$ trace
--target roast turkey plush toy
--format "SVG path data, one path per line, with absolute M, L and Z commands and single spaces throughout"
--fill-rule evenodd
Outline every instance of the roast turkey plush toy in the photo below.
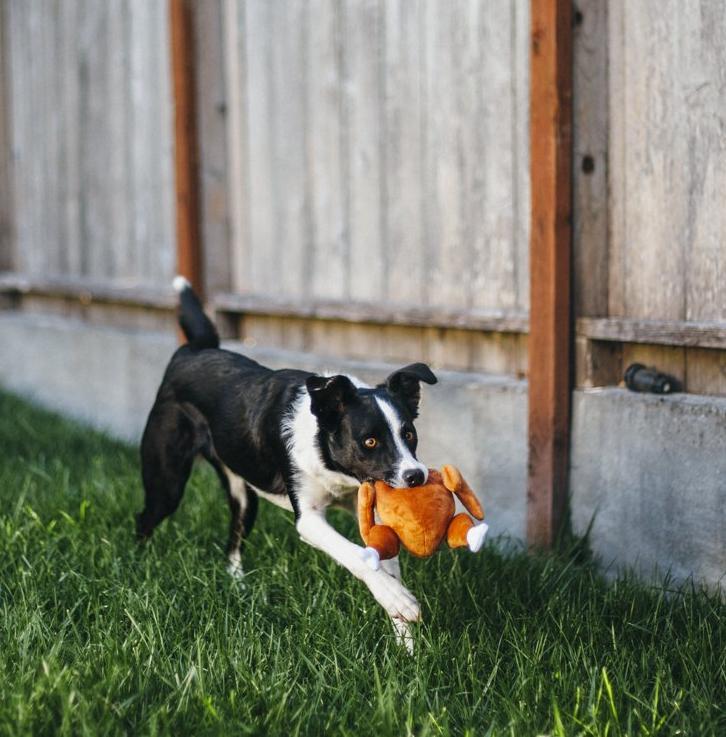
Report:
M 400 544 L 417 557 L 427 557 L 433 554 L 445 537 L 450 548 L 467 547 L 473 552 L 477 552 L 483 544 L 488 527 L 483 521 L 484 512 L 476 496 L 456 468 L 446 465 L 440 472 L 430 469 L 426 485 L 409 488 L 392 488 L 382 481 L 362 483 L 358 493 L 358 513 L 360 534 L 367 547 L 360 554 L 372 569 L 378 570 L 381 559 L 389 559 L 398 555 Z M 455 494 L 468 512 L 479 521 L 479 525 L 466 513 L 455 514 Z

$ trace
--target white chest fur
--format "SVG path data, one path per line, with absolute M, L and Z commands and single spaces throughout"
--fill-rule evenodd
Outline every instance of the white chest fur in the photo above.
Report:
M 300 504 L 313 509 L 323 509 L 339 498 L 353 493 L 358 488 L 358 481 L 353 477 L 327 468 L 323 461 L 317 440 L 318 427 L 316 419 L 310 409 L 310 397 L 305 390 L 296 402 L 289 417 L 284 420 L 282 429 L 286 444 L 292 463 Z

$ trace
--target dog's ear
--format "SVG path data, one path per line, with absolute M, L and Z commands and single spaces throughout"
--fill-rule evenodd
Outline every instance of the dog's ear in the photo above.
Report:
M 402 401 L 409 410 L 413 418 L 417 418 L 420 401 L 420 381 L 432 385 L 437 383 L 437 378 L 425 363 L 414 363 L 397 370 L 386 379 L 385 386 L 389 392 Z
M 311 411 L 318 419 L 321 428 L 331 431 L 337 428 L 340 418 L 345 408 L 357 400 L 357 390 L 349 378 L 343 375 L 327 376 L 310 376 L 306 381 L 306 387 L 311 399 Z

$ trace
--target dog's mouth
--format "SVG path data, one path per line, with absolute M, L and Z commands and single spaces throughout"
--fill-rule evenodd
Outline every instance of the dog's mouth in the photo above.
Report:
M 411 487 L 399 478 L 395 477 L 388 477 L 383 480 L 390 487 L 396 489 L 410 489 Z
M 397 488 L 396 485 L 399 481 L 393 476 L 384 476 L 381 478 L 376 478 L 372 476 L 367 476 L 358 480 L 362 483 L 365 482 L 369 483 L 374 484 L 378 481 L 381 481 L 387 485 L 393 488 Z
M 374 484 L 377 481 L 381 481 L 391 488 L 402 489 L 412 488 L 406 484 L 401 479 L 394 475 L 387 475 L 380 478 L 369 476 L 359 479 L 360 483 L 367 482 Z

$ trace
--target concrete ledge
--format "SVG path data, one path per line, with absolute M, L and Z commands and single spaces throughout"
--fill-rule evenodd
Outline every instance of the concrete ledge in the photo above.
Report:
M 174 335 L 103 327 L 65 318 L 8 312 L 0 314 L 0 384 L 43 405 L 69 415 L 129 441 L 138 440 L 167 363 L 176 346 Z M 460 466 L 473 488 L 480 493 L 493 534 L 507 533 L 518 538 L 524 537 L 526 454 L 526 383 L 507 378 L 438 371 L 439 385 L 424 388 L 423 412 L 417 424 L 421 438 L 419 457 L 434 467 L 449 462 Z M 224 347 L 241 351 L 271 367 L 293 366 L 313 371 L 336 370 L 355 374 L 372 383 L 382 381 L 397 365 L 324 360 L 314 355 L 246 347 L 230 341 Z
M 582 534 L 593 519 L 591 545 L 605 565 L 617 568 L 627 565 L 648 576 L 669 569 L 679 580 L 690 576 L 716 586 L 726 574 L 726 399 L 688 395 L 657 396 L 639 395 L 617 389 L 576 391 L 574 395 L 571 482 L 573 525 Z M 63 318 L 8 312 L 0 314 L 0 385 L 132 442 L 138 439 L 167 362 L 176 345 L 174 335 L 103 327 Z M 437 371 L 441 383 L 424 389 L 423 413 L 418 423 L 421 437 L 420 457 L 434 467 L 450 461 L 459 465 L 482 497 L 494 534 L 507 533 L 521 540 L 525 532 L 527 383 L 501 377 Z M 238 343 L 226 343 L 231 350 L 239 350 L 272 367 L 293 366 L 315 371 L 338 370 L 355 374 L 372 383 L 381 381 L 396 367 L 383 363 L 331 362 L 309 354 L 247 348 Z
M 139 438 L 169 357 L 176 347 L 175 335 L 104 327 L 62 317 L 9 312 L 0 314 L 0 385 L 30 399 L 45 407 L 63 413 L 127 441 L 134 441 Z
M 726 571 L 726 399 L 683 394 L 662 397 L 637 394 L 614 388 L 575 391 L 573 409 L 573 440 L 571 470 L 571 493 L 574 528 L 582 534 L 593 519 L 591 545 L 606 566 L 628 566 L 647 577 L 670 570 L 676 579 L 694 578 L 714 586 L 724 582 Z

